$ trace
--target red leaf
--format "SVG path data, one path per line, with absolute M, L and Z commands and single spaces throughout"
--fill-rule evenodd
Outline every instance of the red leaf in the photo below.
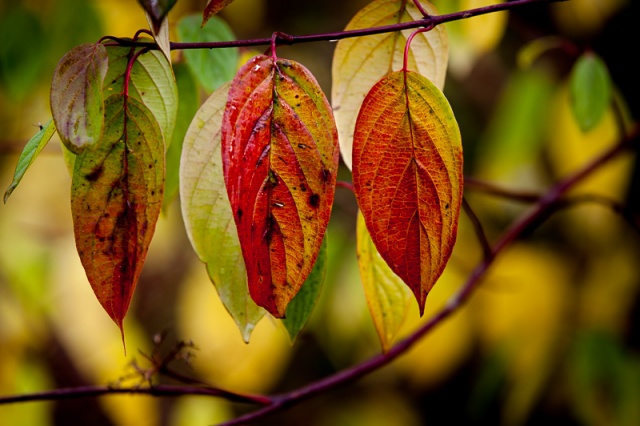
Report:
M 375 246 L 394 272 L 411 288 L 418 302 L 422 314 L 427 295 L 445 267 L 455 243 L 462 193 L 462 149 L 459 130 L 451 109 L 444 95 L 426 78 L 416 73 L 400 71 L 386 75 L 371 90 L 365 98 L 356 123 L 353 156 L 353 178 L 357 199 Z
M 338 163 L 337 132 L 329 104 L 313 76 L 301 65 L 295 62 L 259 55 L 242 67 L 232 83 L 222 126 L 222 151 L 224 176 L 246 266 L 250 293 L 254 301 L 277 317 L 283 317 L 287 305 L 307 278 L 317 258 L 332 208 Z

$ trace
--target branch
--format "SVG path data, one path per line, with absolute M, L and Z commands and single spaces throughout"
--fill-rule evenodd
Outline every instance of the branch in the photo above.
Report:
M 167 397 L 189 395 L 198 395 L 220 397 L 230 401 L 244 403 L 250 403 L 262 405 L 266 405 L 271 403 L 271 399 L 267 397 L 259 395 L 242 394 L 211 387 L 176 385 L 155 385 L 151 387 L 133 387 L 121 388 L 106 386 L 83 386 L 71 388 L 65 388 L 29 394 L 0 397 L 0 405 L 20 402 L 51 401 L 71 399 L 83 397 L 94 397 L 106 395 L 121 394 L 134 394 L 147 395 L 159 397 Z
M 214 42 L 170 42 L 170 50 L 206 49 L 240 47 L 252 47 L 276 44 L 281 45 L 291 45 L 303 43 L 323 41 L 335 41 L 343 39 L 425 27 L 434 27 L 441 24 L 480 15 L 509 10 L 536 3 L 555 3 L 569 0 L 517 0 L 444 15 L 426 16 L 419 20 L 390 25 L 345 31 L 341 31 L 318 34 L 296 36 L 278 32 L 267 38 Z M 150 49 L 158 49 L 156 42 L 143 42 L 113 37 L 107 38 L 116 41 L 118 45 L 146 47 Z

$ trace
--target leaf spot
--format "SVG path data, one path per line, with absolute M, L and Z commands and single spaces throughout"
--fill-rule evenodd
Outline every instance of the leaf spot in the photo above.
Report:
M 320 197 L 319 195 L 314 193 L 310 195 L 308 201 L 309 201 L 309 205 L 313 208 L 318 208 L 320 204 Z

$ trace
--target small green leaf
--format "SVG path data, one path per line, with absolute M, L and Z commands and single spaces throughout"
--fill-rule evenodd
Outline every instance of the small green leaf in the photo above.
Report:
M 318 300 L 325 279 L 327 263 L 327 246 L 326 237 L 321 247 L 314 267 L 299 291 L 287 306 L 286 313 L 286 317 L 282 321 L 289 334 L 291 341 L 295 341 L 295 339 L 298 334 L 306 324 Z
M 231 208 L 224 184 L 220 150 L 221 138 L 220 129 L 230 84 L 225 84 L 210 96 L 194 117 L 185 137 L 180 168 L 180 192 L 182 211 L 188 236 L 197 255 L 207 265 L 207 271 L 225 307 L 229 312 L 238 326 L 245 342 L 248 342 L 252 331 L 265 312 L 254 303 L 249 294 L 246 270 Z
M 6 203 L 9 197 L 19 184 L 27 170 L 35 160 L 35 159 L 52 137 L 56 130 L 52 120 L 49 120 L 40 130 L 37 134 L 33 136 L 25 146 L 18 160 L 14 174 L 14 177 L 12 182 L 7 189 L 4 195 L 4 203 Z
M 202 86 L 210 93 L 216 89 L 222 84 L 233 79 L 237 68 L 238 56 L 237 48 L 227 48 L 225 49 L 194 49 L 184 51 L 186 62 Z M 200 17 L 196 15 L 190 15 L 181 19 L 178 23 L 178 36 L 181 42 L 204 42 L 233 41 L 235 37 L 226 23 L 217 17 L 212 18 L 205 27 L 200 28 Z
M 104 102 L 102 89 L 108 66 L 108 59 L 106 48 L 100 43 L 94 44 L 84 44 L 76 47 L 63 56 L 55 70 L 51 86 L 50 99 L 53 118 L 62 141 L 69 150 L 77 154 L 81 152 L 88 146 L 94 145 L 101 139 L 104 126 Z
M 570 79 L 570 84 L 572 101 L 572 105 L 574 116 L 581 130 L 586 132 L 592 129 L 598 124 L 609 104 L 611 97 L 611 83 L 609 74 L 606 66 L 602 59 L 592 52 L 587 52 L 580 57 L 574 66 Z

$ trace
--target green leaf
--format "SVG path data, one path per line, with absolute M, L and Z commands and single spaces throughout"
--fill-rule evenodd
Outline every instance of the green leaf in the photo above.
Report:
M 13 180 L 5 192 L 4 197 L 4 203 L 6 203 L 9 197 L 19 184 L 27 170 L 35 160 L 38 155 L 47 144 L 55 132 L 55 127 L 52 120 L 49 120 L 29 141 L 25 146 L 18 160 L 14 174 Z
M 285 317 L 282 321 L 289 334 L 292 343 L 298 334 L 306 324 L 320 296 L 326 273 L 327 261 L 327 245 L 326 236 L 321 247 L 315 264 L 311 272 L 297 294 L 291 301 L 287 307 Z
M 599 122 L 610 103 L 611 95 L 611 81 L 606 65 L 602 59 L 593 52 L 585 52 L 578 60 L 575 64 L 570 77 L 570 84 L 572 101 L 572 105 L 574 116 L 581 130 L 586 132 L 594 128 Z
M 184 51 L 184 56 L 188 65 L 202 86 L 210 93 L 226 82 L 233 78 L 237 69 L 238 53 L 237 48 L 227 48 L 223 49 L 193 49 Z M 189 15 L 180 20 L 177 27 L 178 37 L 182 42 L 206 42 L 229 41 L 235 40 L 235 37 L 226 23 L 219 18 L 213 17 L 204 27 L 200 28 L 200 17 L 196 15 Z
M 178 191 L 180 162 L 184 138 L 188 128 L 197 111 L 200 104 L 198 87 L 196 82 L 184 63 L 177 63 L 173 65 L 179 95 L 176 122 L 171 140 L 167 150 L 166 161 L 165 198 L 163 202 L 163 210 L 173 200 Z
M 100 303 L 121 330 L 123 318 L 126 314 L 152 238 L 161 207 L 164 178 L 164 146 L 162 134 L 157 122 L 149 109 L 135 99 L 121 95 L 113 95 L 105 103 L 105 130 L 103 138 L 95 149 L 85 151 L 76 157 L 72 181 L 71 200 L 75 239 L 80 258 L 90 283 Z
M 140 55 L 132 68 L 129 95 L 140 101 L 150 110 L 160 126 L 166 145 L 170 144 L 176 118 L 178 103 L 178 93 L 174 75 L 170 65 L 162 53 L 154 50 Z M 107 51 L 109 58 L 109 68 L 105 78 L 104 93 L 105 101 L 110 96 L 123 93 L 124 87 L 124 78 L 131 50 L 129 47 L 108 46 Z
M 391 269 L 377 250 L 366 227 L 363 216 L 359 212 L 357 222 L 357 249 L 360 274 L 364 289 L 365 295 L 377 333 L 384 351 L 389 349 L 394 339 L 405 320 L 408 310 L 408 305 L 411 300 L 411 293 L 401 279 Z
M 197 255 L 206 265 L 209 276 L 216 288 L 224 305 L 238 326 L 245 341 L 248 342 L 253 328 L 266 312 L 257 306 L 249 296 L 246 271 L 230 205 L 224 184 L 221 157 L 221 136 L 220 129 L 230 84 L 225 84 L 212 94 L 197 112 L 185 136 L 180 167 L 180 192 L 182 211 L 188 236 Z
M 87 146 L 91 147 L 101 139 L 104 126 L 104 102 L 102 89 L 108 66 L 108 59 L 106 49 L 101 43 L 78 45 L 62 57 L 54 72 L 50 95 L 51 108 L 55 124 L 62 141 L 69 150 L 77 154 L 83 151 Z

